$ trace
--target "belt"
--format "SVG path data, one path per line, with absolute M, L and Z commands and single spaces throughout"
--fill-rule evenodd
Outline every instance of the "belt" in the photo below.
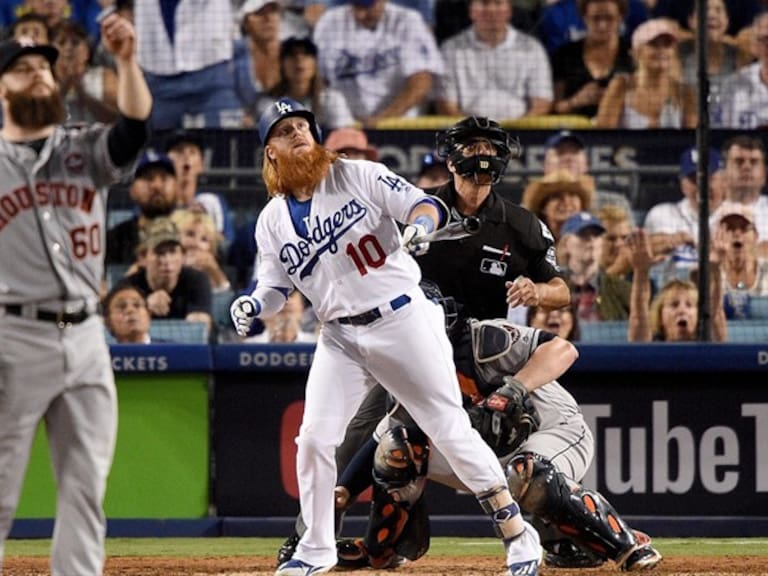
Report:
M 367 325 L 382 317 L 381 309 L 377 307 L 366 312 L 352 316 L 338 318 L 337 320 L 339 324 L 362 326 Z M 410 296 L 404 294 L 399 296 L 390 302 L 389 305 L 393 312 L 408 304 L 411 300 Z
M 76 312 L 59 312 L 37 309 L 32 317 L 42 321 L 53 322 L 59 324 L 77 324 L 81 323 L 90 317 L 90 313 L 84 308 Z M 16 304 L 9 304 L 4 306 L 6 313 L 15 316 L 24 317 L 24 306 Z

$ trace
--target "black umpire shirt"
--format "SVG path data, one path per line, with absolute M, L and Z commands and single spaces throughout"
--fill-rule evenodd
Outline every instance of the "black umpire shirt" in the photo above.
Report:
M 463 315 L 479 319 L 506 318 L 507 312 L 505 281 L 513 281 L 520 275 L 527 276 L 537 283 L 547 282 L 553 278 L 563 276 L 555 261 L 554 241 L 550 232 L 532 212 L 502 197 L 492 190 L 475 215 L 481 220 L 481 227 L 476 235 L 461 240 L 432 242 L 427 253 L 417 258 L 424 279 L 432 280 L 439 286 L 443 295 L 455 298 L 463 307 Z M 452 181 L 428 192 L 443 200 L 456 216 L 456 191 Z

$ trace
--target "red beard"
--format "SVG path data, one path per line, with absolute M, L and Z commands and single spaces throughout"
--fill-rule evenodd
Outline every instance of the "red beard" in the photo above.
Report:
M 6 94 L 8 102 L 8 113 L 13 122 L 23 128 L 34 130 L 61 123 L 65 120 L 66 111 L 58 88 L 54 88 L 53 92 L 47 96 L 32 96 L 24 92 L 14 92 L 9 90 Z
M 265 155 L 263 167 L 263 177 L 270 195 L 280 194 L 293 195 L 293 191 L 309 191 L 315 188 L 326 175 L 332 162 L 337 158 L 337 154 L 326 149 L 316 143 L 310 151 L 297 154 L 292 153 L 284 154 L 275 151 L 276 158 L 272 161 Z

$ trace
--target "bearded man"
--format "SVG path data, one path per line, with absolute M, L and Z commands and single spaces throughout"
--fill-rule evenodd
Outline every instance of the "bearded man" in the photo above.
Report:
M 259 134 L 264 147 L 263 175 L 271 198 L 259 216 L 255 235 L 259 248 L 258 285 L 251 294 L 237 298 L 231 308 L 232 321 L 242 337 L 250 334 L 257 318 L 273 317 L 284 305 L 294 287 L 307 297 L 323 325 L 308 376 L 304 413 L 297 443 L 297 472 L 301 507 L 307 527 L 292 558 L 277 566 L 276 576 L 306 576 L 327 572 L 337 564 L 334 518 L 334 491 L 337 475 L 334 453 L 345 437 L 345 430 L 368 393 L 378 383 L 403 404 L 466 487 L 474 493 L 504 543 L 509 574 L 537 575 L 541 554 L 538 533 L 524 520 L 507 487 L 505 475 L 494 453 L 477 434 L 461 404 L 459 387 L 441 306 L 426 297 L 419 285 L 421 274 L 411 253 L 426 250 L 430 233 L 449 223 L 449 215 L 446 205 L 374 161 L 342 159 L 320 147 L 320 132 L 313 113 L 287 97 L 272 103 L 259 120 Z M 397 223 L 405 224 L 402 235 Z
M 4 123 L 0 135 L 0 375 L 0 560 L 17 506 L 33 440 L 40 421 L 45 422 L 57 490 L 57 512 L 51 551 L 52 576 L 96 576 L 103 573 L 106 521 L 102 506 L 115 445 L 117 425 L 117 400 L 110 357 L 97 307 L 102 276 L 106 198 L 99 192 L 120 179 L 146 141 L 152 99 L 135 57 L 135 34 L 131 22 L 113 12 L 100 20 L 103 44 L 114 57 L 117 69 L 120 118 L 111 126 L 97 124 L 82 128 L 63 128 L 64 106 L 52 70 L 59 51 L 24 37 L 0 43 L 0 99 Z

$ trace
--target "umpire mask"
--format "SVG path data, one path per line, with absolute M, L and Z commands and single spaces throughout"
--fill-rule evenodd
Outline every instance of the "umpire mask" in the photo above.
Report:
M 470 116 L 462 120 L 447 130 L 437 134 L 437 153 L 452 163 L 460 176 L 473 179 L 477 183 L 481 183 L 480 175 L 490 175 L 491 184 L 497 183 L 502 177 L 511 157 L 520 157 L 521 149 L 519 141 L 511 136 L 496 122 L 485 117 Z M 481 154 L 465 156 L 463 151 L 468 145 L 482 140 L 489 142 L 496 150 L 495 155 Z

